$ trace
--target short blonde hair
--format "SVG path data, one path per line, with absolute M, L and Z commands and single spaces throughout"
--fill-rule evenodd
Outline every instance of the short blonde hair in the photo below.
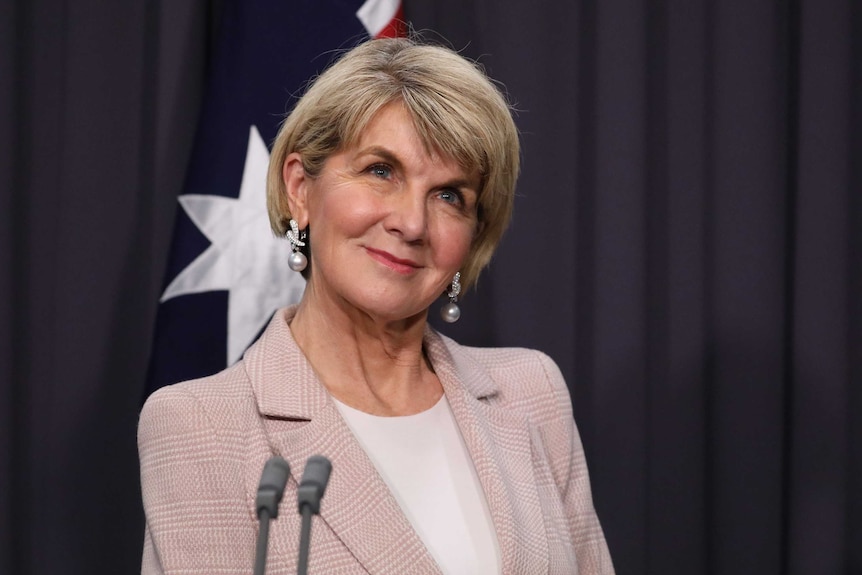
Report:
M 273 146 L 267 180 L 267 203 L 272 230 L 279 236 L 286 235 L 291 217 L 282 172 L 283 164 L 290 153 L 299 152 L 306 173 L 313 177 L 319 175 L 328 157 L 357 143 L 363 130 L 379 110 L 391 102 L 400 101 L 411 116 L 419 136 L 428 149 L 455 160 L 466 172 L 480 174 L 477 207 L 478 231 L 461 273 L 461 280 L 465 290 L 474 284 L 480 272 L 488 263 L 511 219 L 515 185 L 519 171 L 519 139 L 509 105 L 501 92 L 479 66 L 446 47 L 422 44 L 416 39 L 371 39 L 347 52 L 314 81 L 281 126 Z

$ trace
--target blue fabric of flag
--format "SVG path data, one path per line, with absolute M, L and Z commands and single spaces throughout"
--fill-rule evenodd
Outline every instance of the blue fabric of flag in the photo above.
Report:
M 273 141 L 280 123 L 302 92 L 309 79 L 323 71 L 337 54 L 368 38 L 368 33 L 356 14 L 363 2 L 359 0 L 238 0 L 225 3 L 222 10 L 218 41 L 185 183 L 183 195 L 200 195 L 236 198 L 240 191 L 247 152 L 250 148 L 250 127 L 254 126 L 268 147 Z M 162 301 L 159 307 L 145 396 L 161 386 L 214 373 L 226 367 L 228 354 L 228 291 L 217 290 L 181 295 Z M 210 242 L 184 209 L 178 209 L 165 283 L 169 284 L 210 246 Z M 290 253 L 285 241 L 284 258 Z

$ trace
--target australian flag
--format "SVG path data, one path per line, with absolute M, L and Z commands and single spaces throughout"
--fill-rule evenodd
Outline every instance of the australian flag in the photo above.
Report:
M 196 136 L 175 226 L 164 291 L 161 295 L 145 396 L 161 386 L 218 372 L 239 359 L 278 308 L 300 301 L 305 284 L 301 276 L 288 268 L 289 243 L 271 234 L 266 210 L 265 184 L 270 148 L 284 115 L 301 95 L 309 79 L 322 72 L 337 55 L 369 37 L 390 37 L 404 34 L 401 0 L 235 0 L 224 3 L 218 44 Z

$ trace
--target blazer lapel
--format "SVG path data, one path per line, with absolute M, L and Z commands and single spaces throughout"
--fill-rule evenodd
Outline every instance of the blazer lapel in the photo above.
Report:
M 327 456 L 334 466 L 321 507 L 320 520 L 328 526 L 370 574 L 440 574 L 439 568 L 403 513 L 397 502 L 346 424 L 291 335 L 288 323 L 292 317 L 292 310 L 278 312 L 258 343 L 246 353 L 244 358 L 268 436 L 269 452 L 283 455 L 291 465 L 290 491 L 294 495 L 308 457 L 317 454 Z M 255 491 L 262 460 L 252 479 Z M 286 493 L 284 506 L 290 504 Z
M 541 505 L 533 471 L 533 427 L 525 416 L 490 405 L 487 400 L 497 394 L 497 386 L 480 366 L 456 344 L 429 329 L 425 339 L 426 349 L 443 387 L 472 459 L 487 499 L 500 547 L 504 574 L 547 573 L 549 569 L 548 558 L 548 544 Z

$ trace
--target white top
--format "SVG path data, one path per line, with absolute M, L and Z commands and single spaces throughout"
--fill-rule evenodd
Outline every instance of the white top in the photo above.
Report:
M 335 399 L 335 403 L 346 422 L 390 489 L 417 533 L 445 575 L 474 575 L 497 574 L 501 573 L 501 555 L 490 513 L 479 479 L 445 395 L 428 411 L 409 416 L 389 417 L 374 416 L 350 407 Z

